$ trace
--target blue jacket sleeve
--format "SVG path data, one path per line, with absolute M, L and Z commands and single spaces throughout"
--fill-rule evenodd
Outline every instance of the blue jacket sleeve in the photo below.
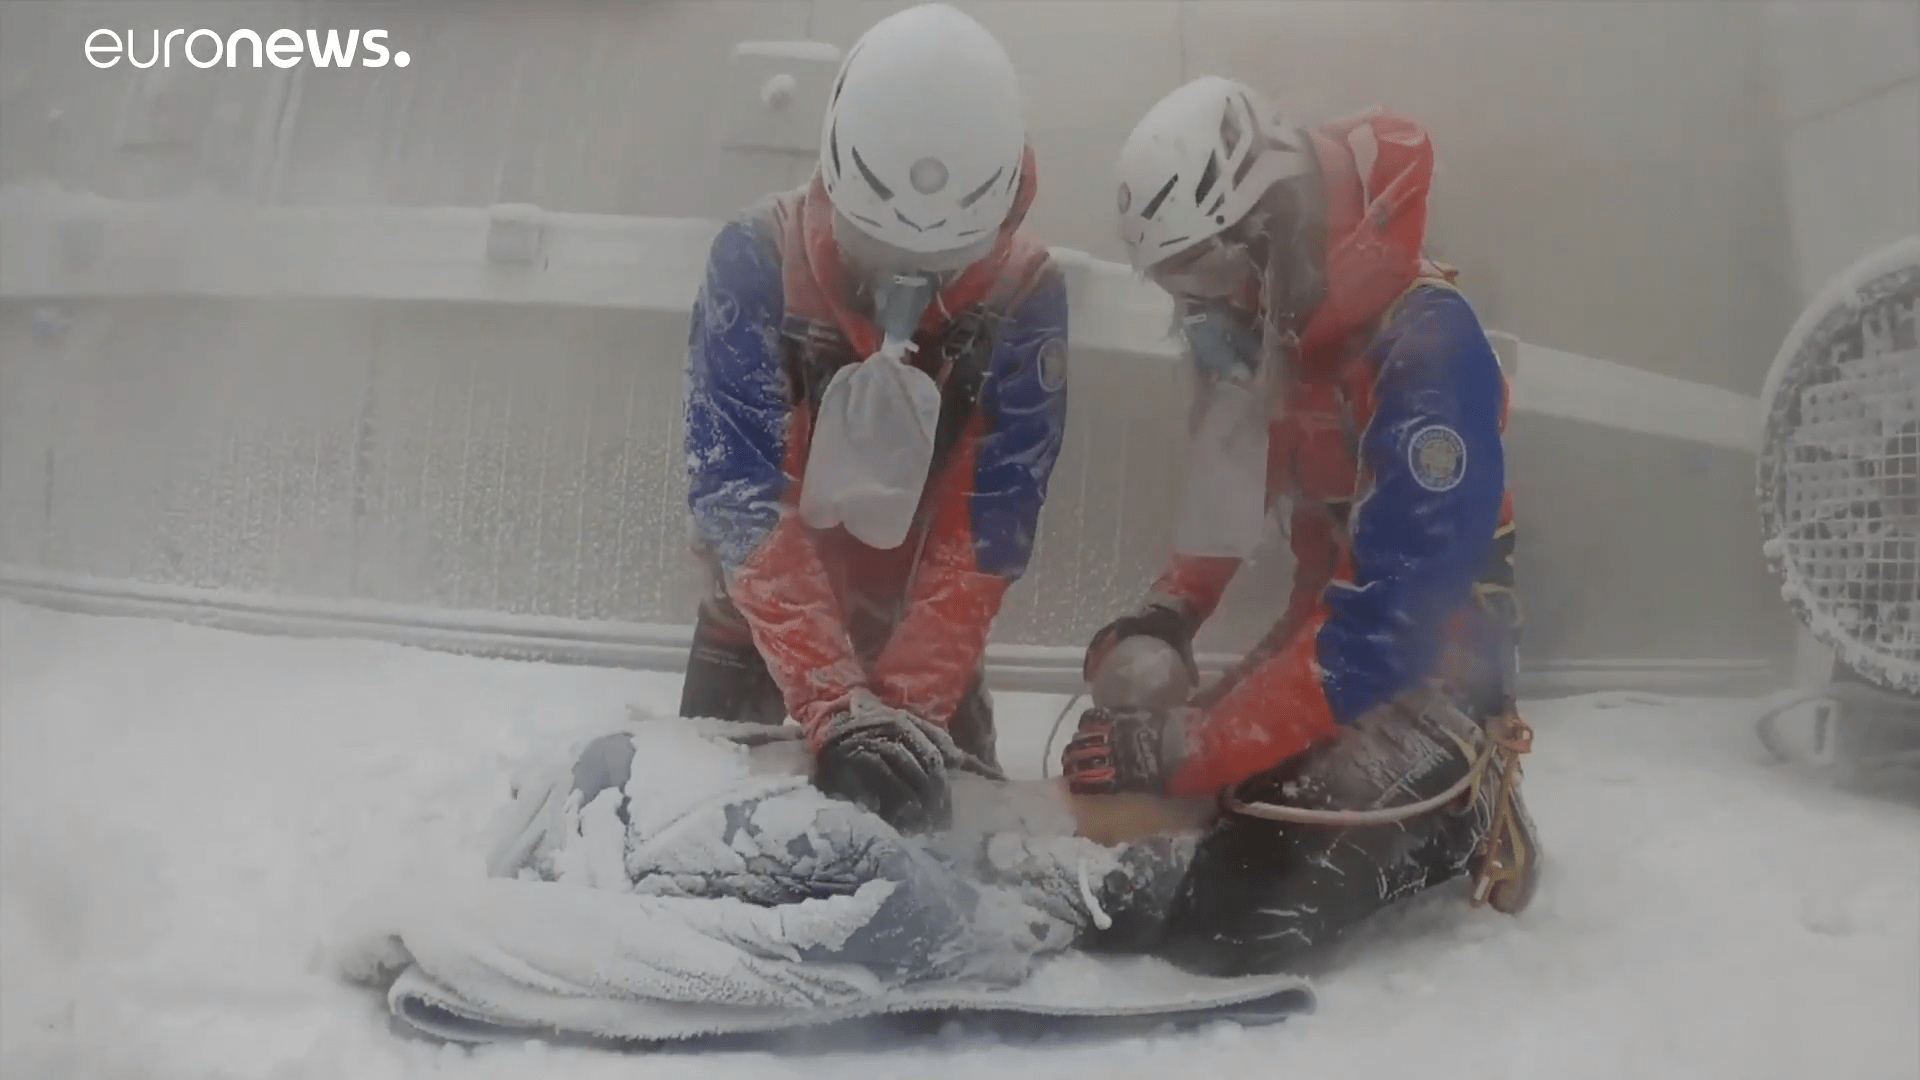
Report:
M 779 345 L 779 331 L 784 305 L 779 256 L 771 240 L 760 235 L 749 220 L 738 219 L 724 226 L 711 245 L 705 277 L 692 309 L 685 369 L 685 451 L 692 522 L 697 541 L 731 574 L 757 549 L 777 524 L 788 480 L 783 469 L 790 408 Z
M 1466 300 L 1451 290 L 1428 287 L 1412 293 L 1368 357 L 1377 365 L 1371 420 L 1361 440 L 1362 463 L 1371 483 L 1355 507 L 1350 524 L 1351 582 L 1334 581 L 1324 596 L 1326 616 L 1314 643 L 1327 705 L 1335 720 L 1343 725 L 1422 678 L 1438 660 L 1444 621 L 1471 597 L 1471 585 L 1489 557 L 1505 488 L 1501 417 L 1505 383 L 1492 348 Z
M 977 446 L 969 511 L 975 563 L 980 571 L 1014 580 L 1026 572 L 1051 474 L 1062 446 L 1067 413 L 1068 307 L 1064 280 L 1057 267 L 1049 264 L 1040 282 L 1004 327 L 980 395 L 985 427 Z

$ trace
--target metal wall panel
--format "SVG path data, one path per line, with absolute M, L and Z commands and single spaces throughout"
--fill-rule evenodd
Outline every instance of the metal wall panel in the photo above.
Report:
M 110 300 L 58 305 L 65 330 L 48 327 L 51 305 L 0 304 L 0 562 L 152 583 L 574 619 L 676 624 L 690 621 L 700 582 L 687 555 L 680 389 L 684 317 L 587 309 L 330 301 Z M 1545 660 L 1629 657 L 1744 658 L 1778 654 L 1785 628 L 1757 553 L 1747 454 L 1524 414 L 1510 426 L 1510 467 L 1521 522 L 1520 563 L 1530 657 Z M 1166 552 L 1181 471 L 1186 382 L 1179 368 L 1163 359 L 1079 350 L 1070 359 L 1070 421 L 1029 575 L 1012 591 L 994 637 L 1005 644 L 1075 644 L 1140 596 Z M 1278 534 L 1241 574 L 1201 643 L 1208 650 L 1240 649 L 1259 636 L 1284 599 L 1292 563 Z
M 697 588 L 685 557 L 678 395 L 683 316 L 535 307 L 295 299 L 0 301 L 0 562 L 111 578 L 586 619 L 685 622 Z M 1442 155 L 1434 237 L 1490 323 L 1540 342 L 1750 393 L 1792 315 L 1792 277 L 1770 70 L 1758 51 L 1759 12 L 1726 3 L 1044 4 L 1002 0 L 965 4 L 1006 40 L 1026 81 L 1043 181 L 1031 228 L 1038 239 L 1112 257 L 1110 160 L 1144 106 L 1183 78 L 1212 70 L 1257 81 L 1312 120 L 1380 101 L 1428 123 Z M 738 40 L 812 38 L 844 46 L 895 2 L 772 0 L 93 3 L 0 4 L 0 179 L 129 199 L 428 206 L 529 202 L 556 210 L 716 218 L 805 174 L 804 160 L 718 148 L 719 107 L 729 48 Z M 1744 456 L 1567 421 L 1519 417 L 1511 432 L 1532 656 L 1767 656 L 1781 624 L 1757 564 Z M 1072 645 L 1138 594 L 1163 554 L 1179 467 L 1185 393 L 1177 370 L 1148 357 L 1075 350 L 1072 419 L 1031 575 L 1011 594 L 997 639 Z M 406 70 L 93 71 L 77 55 L 88 28 L 136 19 L 144 26 L 382 27 L 415 58 Z M 1230 649 L 1257 634 L 1284 588 L 1289 564 L 1279 541 L 1242 575 L 1204 645 Z

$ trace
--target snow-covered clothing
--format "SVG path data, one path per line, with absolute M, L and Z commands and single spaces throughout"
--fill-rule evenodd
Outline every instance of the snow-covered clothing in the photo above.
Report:
M 699 722 L 676 719 L 651 720 L 530 759 L 516 776 L 513 797 L 493 824 L 486 878 L 399 890 L 360 916 L 361 932 L 341 960 L 347 975 L 374 983 L 403 971 L 388 991 L 493 1024 L 635 1038 L 634 1017 L 663 1004 L 699 1009 L 823 1010 L 931 984 L 1007 987 L 1022 983 L 1040 961 L 1079 943 L 1092 922 L 1083 880 L 1120 909 L 1143 857 L 1073 837 L 1073 821 L 1057 803 L 1020 804 L 1001 783 L 974 777 L 958 827 L 933 837 L 905 838 L 874 813 L 825 795 L 807 781 L 804 749 L 792 740 L 753 752 Z M 1176 875 L 1161 875 L 1156 910 Z

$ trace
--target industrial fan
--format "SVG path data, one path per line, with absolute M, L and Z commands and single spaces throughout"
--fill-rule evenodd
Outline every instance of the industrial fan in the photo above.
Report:
M 1920 235 L 1872 253 L 1835 279 L 1802 313 L 1777 355 L 1762 393 L 1763 434 L 1758 463 L 1758 499 L 1765 535 L 1763 552 L 1782 583 L 1782 596 L 1811 634 L 1835 654 L 1834 670 L 1826 685 L 1791 690 L 1768 700 L 1757 730 L 1768 750 L 1784 760 L 1811 760 L 1871 771 L 1920 769 L 1920 336 Z

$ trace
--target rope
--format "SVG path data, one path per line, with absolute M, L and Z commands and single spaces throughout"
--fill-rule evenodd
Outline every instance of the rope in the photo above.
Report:
M 1040 774 L 1042 779 L 1052 779 L 1049 769 L 1054 741 L 1061 726 L 1074 707 L 1085 696 L 1084 691 L 1071 696 L 1058 714 L 1050 729 L 1043 747 Z
M 1440 808 L 1468 791 L 1483 775 L 1493 756 L 1492 750 L 1480 754 L 1463 778 L 1438 795 L 1408 805 L 1370 810 L 1323 810 L 1263 802 L 1244 802 L 1229 792 L 1223 800 L 1227 809 L 1243 815 L 1286 823 L 1340 826 L 1366 826 L 1397 823 Z
M 1502 740 L 1489 736 L 1485 747 L 1474 759 L 1465 775 L 1440 794 L 1407 805 L 1367 810 L 1330 810 L 1299 807 L 1261 801 L 1243 802 L 1230 790 L 1222 797 L 1223 805 L 1232 812 L 1263 819 L 1287 823 L 1351 827 L 1398 823 L 1438 809 L 1463 795 L 1479 781 L 1499 752 L 1506 748 Z M 1450 711 L 1457 712 L 1450 706 L 1443 706 Z

